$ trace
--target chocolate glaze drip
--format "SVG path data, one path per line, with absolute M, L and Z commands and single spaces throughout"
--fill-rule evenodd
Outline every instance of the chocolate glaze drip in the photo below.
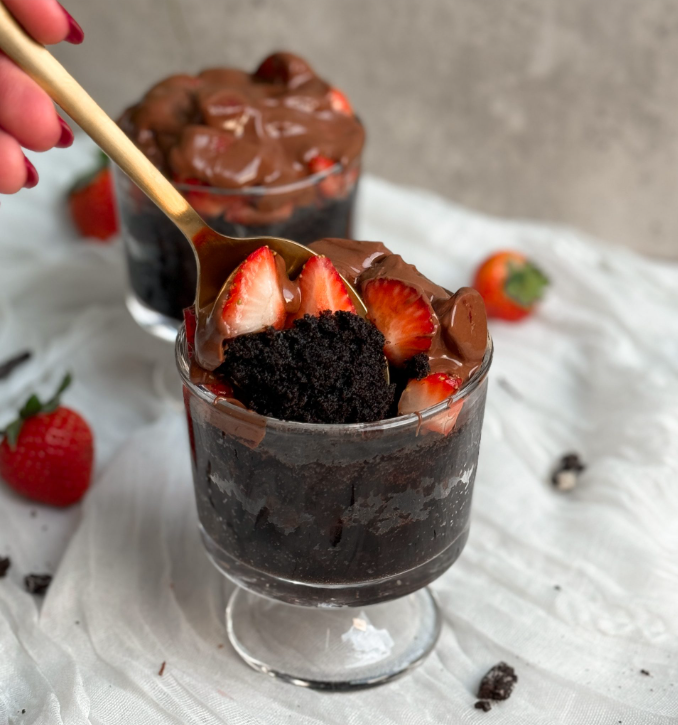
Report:
M 184 75 L 171 76 L 151 88 L 141 101 L 126 110 L 120 120 L 121 127 L 158 167 L 177 181 L 195 180 L 211 186 L 232 189 L 260 186 L 272 188 L 302 180 L 312 174 L 308 161 L 320 154 L 348 168 L 359 156 L 364 143 L 364 128 L 355 116 L 332 107 L 330 93 L 332 89 L 303 59 L 288 53 L 277 53 L 265 60 L 254 74 L 228 68 L 205 70 L 196 76 Z

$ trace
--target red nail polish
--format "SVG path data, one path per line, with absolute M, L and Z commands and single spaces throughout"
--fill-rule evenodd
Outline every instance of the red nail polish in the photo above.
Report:
M 74 138 L 73 132 L 63 119 L 58 115 L 58 119 L 61 129 L 61 134 L 59 140 L 56 144 L 56 148 L 65 148 L 69 147 L 73 144 Z
M 81 27 L 64 7 L 59 3 L 68 21 L 69 27 L 69 32 L 65 39 L 68 42 L 74 44 L 81 44 L 84 39 L 84 32 Z
M 24 188 L 30 189 L 36 186 L 38 182 L 39 178 L 38 173 L 34 166 L 28 159 L 29 158 L 24 157 L 25 164 L 26 166 L 27 176 L 26 180 L 24 184 Z

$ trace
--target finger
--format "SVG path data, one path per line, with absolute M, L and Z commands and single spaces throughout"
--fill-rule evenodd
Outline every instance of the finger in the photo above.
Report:
M 13 194 L 25 187 L 31 188 L 37 184 L 38 178 L 37 172 L 31 163 L 24 155 L 18 142 L 10 135 L 0 129 L 0 194 Z
M 37 151 L 45 151 L 53 147 L 60 141 L 62 130 L 53 103 L 41 88 L 27 76 L 8 58 L 0 54 L 0 108 L 0 126 L 8 133 L 15 137 L 22 146 Z
M 82 29 L 67 11 L 55 0 L 3 0 L 8 9 L 22 26 L 34 39 L 43 44 L 53 44 L 65 40 L 75 44 L 81 43 L 84 38 Z

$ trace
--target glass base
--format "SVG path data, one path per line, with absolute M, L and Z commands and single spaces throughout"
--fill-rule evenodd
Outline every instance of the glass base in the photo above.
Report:
M 342 691 L 364 688 L 386 683 L 422 663 L 435 646 L 440 633 L 441 619 L 434 597 L 428 589 L 422 589 L 407 596 L 387 602 L 359 608 L 309 608 L 278 602 L 237 587 L 230 599 L 226 612 L 227 631 L 232 645 L 245 662 L 258 671 L 298 686 L 324 690 Z
M 126 306 L 137 324 L 148 333 L 158 338 L 174 343 L 181 323 L 175 319 L 167 316 L 149 307 L 143 303 L 130 291 L 126 297 Z

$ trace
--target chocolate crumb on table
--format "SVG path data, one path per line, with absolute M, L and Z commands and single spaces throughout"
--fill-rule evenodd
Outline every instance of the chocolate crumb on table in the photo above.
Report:
M 511 696 L 514 686 L 518 679 L 514 669 L 505 662 L 499 662 L 487 672 L 481 681 L 477 695 L 480 700 L 506 700 Z
M 29 593 L 39 595 L 45 594 L 50 585 L 52 580 L 52 576 L 48 574 L 30 574 L 25 577 L 24 581 L 26 589 Z
M 569 491 L 573 489 L 577 486 L 579 476 L 586 468 L 577 453 L 568 453 L 561 458 L 551 476 L 551 482 L 555 488 L 561 491 Z
M 11 565 L 11 561 L 9 557 L 0 557 L 0 578 L 4 578 Z
M 490 701 L 486 700 L 479 700 L 474 704 L 475 709 L 481 710 L 484 712 L 489 712 L 492 706 Z
M 31 359 L 31 351 L 25 351 L 0 364 L 0 380 L 8 378 L 15 369 Z

